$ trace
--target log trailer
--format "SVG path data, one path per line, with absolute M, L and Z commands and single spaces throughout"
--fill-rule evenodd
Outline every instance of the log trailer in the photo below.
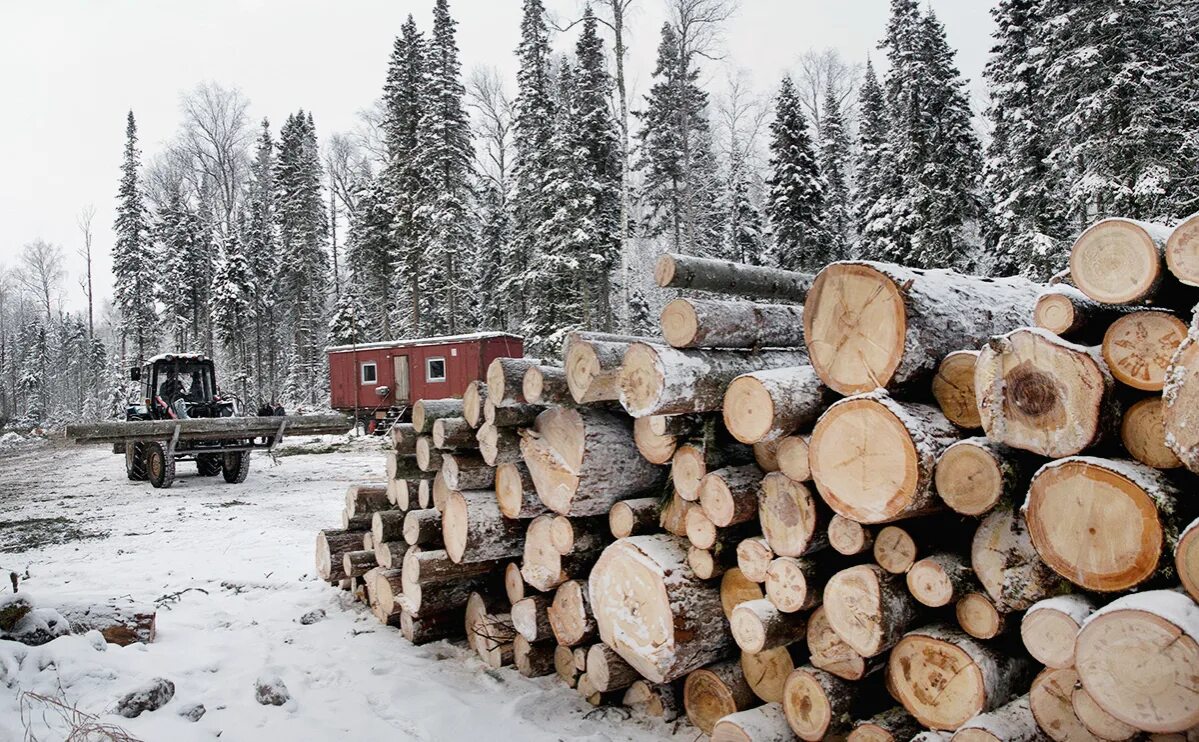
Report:
M 134 481 L 149 481 L 154 488 L 169 488 L 174 482 L 177 461 L 195 461 L 200 476 L 222 475 L 228 484 L 244 483 L 249 471 L 250 453 L 255 450 L 274 450 L 286 433 L 306 435 L 339 434 L 349 430 L 353 421 L 340 414 L 286 416 L 281 407 L 266 407 L 256 417 L 242 414 L 236 399 L 222 395 L 216 383 L 215 363 L 202 355 L 177 353 L 157 355 L 130 371 L 130 378 L 140 384 L 141 398 L 127 407 L 125 420 L 67 426 L 65 437 L 76 443 L 112 443 L 114 453 L 125 455 L 127 477 Z

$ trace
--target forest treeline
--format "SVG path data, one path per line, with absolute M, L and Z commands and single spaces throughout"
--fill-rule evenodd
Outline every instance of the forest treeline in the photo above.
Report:
M 662 298 L 646 279 L 651 261 L 666 250 L 812 271 L 832 260 L 861 257 L 995 275 L 1023 274 L 1042 279 L 1063 268 L 1072 238 L 1095 218 L 1114 214 L 1170 224 L 1199 209 L 1199 12 L 1190 0 L 1001 0 L 993 6 L 994 44 L 985 70 L 987 101 L 972 101 L 941 21 L 918 0 L 892 0 L 884 37 L 858 62 L 830 50 L 802 53 L 794 73 L 758 93 L 719 50 L 721 28 L 737 11 L 733 0 L 596 0 L 576 18 L 551 18 L 541 0 L 523 0 L 515 81 L 486 68 L 463 73 L 449 0 L 434 0 L 431 26 L 422 30 L 411 16 L 399 30 L 384 71 L 380 98 L 364 113 L 359 130 L 319 138 L 312 112 L 299 109 L 279 125 L 251 119 L 249 102 L 235 89 L 206 83 L 183 97 L 181 130 L 165 149 L 146 158 L 139 145 L 135 111 L 128 114 L 111 253 L 114 279 L 111 300 L 92 295 L 93 209 L 79 218 L 86 312 L 64 310 L 64 248 L 34 239 L 0 275 L 0 421 L 25 427 L 123 412 L 128 367 L 158 351 L 195 350 L 220 359 L 224 389 L 252 406 L 268 398 L 311 409 L 326 402 L 326 345 L 491 330 L 522 333 L 531 352 L 552 355 L 571 328 L 645 332 Z M 628 81 L 629 14 L 652 2 L 667 8 L 648 91 L 634 96 Z

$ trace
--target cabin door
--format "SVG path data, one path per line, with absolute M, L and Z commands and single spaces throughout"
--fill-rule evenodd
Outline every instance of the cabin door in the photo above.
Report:
M 410 395 L 409 370 L 408 356 L 404 355 L 393 357 L 394 369 L 395 389 L 394 398 L 396 405 L 409 401 Z

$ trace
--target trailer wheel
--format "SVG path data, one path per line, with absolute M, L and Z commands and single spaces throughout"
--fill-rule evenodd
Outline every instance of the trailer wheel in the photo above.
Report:
M 143 444 L 139 443 L 127 442 L 125 445 L 125 460 L 128 479 L 132 481 L 145 481 L 147 477 L 145 465 L 145 454 Z
M 223 461 L 222 471 L 225 481 L 232 484 L 239 484 L 244 482 L 248 475 L 250 464 L 250 451 L 236 451 L 224 454 Z
M 173 483 L 175 476 L 175 461 L 173 457 L 167 455 L 166 445 L 160 442 L 146 443 L 145 469 L 147 476 L 153 487 L 158 488 L 169 488 Z
M 218 475 L 222 470 L 222 461 L 220 456 L 215 454 L 199 454 L 196 460 L 199 475 L 207 477 Z

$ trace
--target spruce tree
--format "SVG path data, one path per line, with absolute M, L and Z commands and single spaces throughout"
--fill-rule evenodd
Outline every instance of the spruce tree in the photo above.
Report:
M 114 281 L 114 301 L 120 312 L 121 325 L 122 355 L 127 358 L 128 346 L 132 344 L 133 360 L 140 363 L 155 346 L 153 336 L 156 320 L 154 271 L 148 216 L 139 179 L 140 157 L 135 119 L 131 110 L 127 115 L 126 140 L 118 196 L 117 214 L 114 225 L 115 240 L 111 252 Z
M 391 315 L 398 305 L 393 296 L 396 254 L 393 239 L 393 227 L 398 221 L 390 206 L 396 202 L 385 186 L 385 178 L 369 181 L 359 190 L 356 210 L 350 225 L 346 254 L 350 269 L 349 277 L 351 289 L 361 304 L 359 319 L 362 330 L 377 340 L 393 340 Z
M 892 229 L 880 216 L 889 212 L 888 200 L 898 191 L 897 176 L 890 153 L 888 138 L 889 117 L 883 90 L 875 73 L 872 63 L 868 59 L 862 86 L 859 95 L 859 122 L 858 143 L 854 166 L 855 175 L 852 208 L 852 217 L 857 239 L 853 253 L 858 256 L 875 258 L 894 253 Z
M 471 287 L 471 267 L 464 259 L 473 253 L 475 230 L 472 219 L 473 149 L 469 119 L 464 106 L 464 90 L 455 36 L 456 23 L 449 14 L 448 0 L 435 0 L 434 23 L 427 58 L 426 102 L 419 125 L 416 163 L 421 172 L 422 188 L 417 214 L 423 226 L 417 243 L 422 254 L 421 326 L 417 330 L 422 334 L 455 333 L 464 326 L 468 306 L 467 293 Z
M 789 270 L 813 270 L 827 262 L 825 252 L 827 241 L 823 232 L 823 217 L 825 184 L 820 173 L 813 144 L 799 100 L 790 77 L 784 77 L 775 103 L 775 118 L 771 125 L 769 175 L 767 181 L 769 188 L 767 211 L 773 234 L 778 265 Z
M 996 246 L 991 272 L 998 275 L 1023 274 L 1043 280 L 1062 266 L 1067 236 L 1061 174 L 1049 161 L 1053 141 L 1047 87 L 1037 50 L 1045 27 L 1042 0 L 1002 0 L 990 11 L 996 23 L 996 42 L 984 71 L 993 95 L 987 114 L 993 130 L 986 154 L 983 182 L 990 197 Z
M 329 323 L 328 334 L 328 342 L 334 346 L 358 344 L 365 341 L 369 336 L 362 306 L 354 290 L 346 290 L 339 296 Z
M 752 199 L 749 177 L 745 166 L 743 164 L 732 168 L 733 173 L 728 195 L 727 220 L 729 235 L 729 250 L 728 259 L 738 262 L 754 265 L 764 265 L 766 260 L 767 252 L 762 213 Z
M 248 398 L 252 365 L 249 353 L 250 341 L 250 327 L 253 316 L 253 278 L 243 244 L 237 230 L 232 230 L 225 240 L 217 260 L 212 281 L 212 320 L 215 336 L 230 362 L 226 377 L 237 384 L 243 400 Z
M 517 326 L 523 323 L 529 307 L 531 285 L 534 281 L 531 269 L 539 249 L 538 231 L 551 215 L 543 197 L 554 156 L 551 145 L 555 118 L 554 95 L 550 72 L 550 49 L 543 0 L 524 0 L 522 8 L 521 40 L 516 52 L 519 63 L 513 125 L 513 143 L 516 156 L 513 169 L 514 191 L 512 201 L 512 235 L 508 254 L 503 261 L 508 274 L 501 288 L 512 304 L 510 321 Z
M 511 228 L 509 208 L 499 183 L 489 181 L 483 188 L 479 203 L 479 216 L 480 234 L 477 247 L 474 295 L 475 301 L 475 313 L 478 329 L 497 330 L 508 328 L 507 315 L 510 299 L 503 290 L 505 267 L 503 260 L 511 238 Z
M 819 167 L 826 185 L 825 194 L 824 229 L 826 238 L 829 242 L 827 253 L 829 260 L 839 260 L 849 256 L 849 248 L 853 241 L 849 187 L 847 175 L 850 164 L 851 146 L 838 98 L 833 87 L 829 85 L 826 90 L 820 125 Z
M 255 156 L 250 166 L 250 176 L 242 241 L 250 279 L 251 320 L 253 324 L 253 376 L 250 393 L 265 400 L 272 395 L 265 392 L 277 388 L 276 354 L 278 346 L 278 330 L 274 303 L 277 297 L 276 284 L 279 273 L 279 260 L 275 216 L 275 147 L 268 120 L 263 119 L 256 145 Z

